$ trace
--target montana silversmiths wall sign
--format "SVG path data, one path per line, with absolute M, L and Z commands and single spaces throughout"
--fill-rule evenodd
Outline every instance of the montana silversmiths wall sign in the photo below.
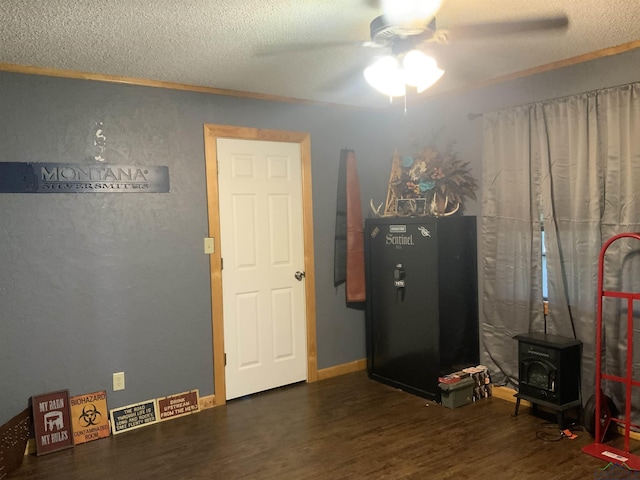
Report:
M 78 164 L 36 163 L 0 162 L 0 193 L 168 193 L 170 188 L 168 166 L 142 166 L 99 164 L 92 165 Z

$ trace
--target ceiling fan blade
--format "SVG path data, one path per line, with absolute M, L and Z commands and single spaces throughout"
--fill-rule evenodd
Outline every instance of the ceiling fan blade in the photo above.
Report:
M 266 56 L 286 54 L 290 53 L 309 52 L 339 47 L 355 47 L 368 46 L 371 42 L 338 41 L 337 41 L 332 42 L 312 43 L 291 43 L 279 44 L 267 46 L 254 50 L 254 56 Z
M 472 24 L 453 26 L 447 29 L 447 36 L 448 40 L 452 41 L 472 39 L 527 32 L 567 29 L 569 21 L 567 15 L 559 15 L 557 16 L 543 17 L 511 21 Z
M 334 75 L 320 85 L 319 90 L 325 92 L 338 91 L 360 82 L 364 81 L 364 77 L 363 73 L 365 68 L 371 63 L 371 58 L 362 58 L 345 70 L 339 73 Z

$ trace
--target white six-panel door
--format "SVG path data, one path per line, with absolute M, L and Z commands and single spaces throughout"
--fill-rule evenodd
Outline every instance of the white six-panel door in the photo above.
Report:
M 221 233 L 222 277 L 225 351 L 226 355 L 226 398 L 231 399 L 303 380 L 307 378 L 307 369 L 304 279 L 296 279 L 296 272 L 304 270 L 300 144 L 294 143 L 229 139 L 217 139 L 219 202 Z

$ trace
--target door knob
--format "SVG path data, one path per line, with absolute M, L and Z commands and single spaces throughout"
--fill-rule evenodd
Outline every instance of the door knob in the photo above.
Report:
M 302 272 L 298 271 L 295 273 L 295 277 L 298 281 L 302 281 L 302 280 L 305 276 L 305 272 Z

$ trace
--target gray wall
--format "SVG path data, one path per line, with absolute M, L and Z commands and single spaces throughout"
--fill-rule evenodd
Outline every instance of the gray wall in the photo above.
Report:
M 208 259 L 202 252 L 202 239 L 207 233 L 203 123 L 213 123 L 310 132 L 312 149 L 317 311 L 318 365 L 320 369 L 364 358 L 364 313 L 344 308 L 344 288 L 333 289 L 333 243 L 338 156 L 341 148 L 353 148 L 357 154 L 363 205 L 367 209 L 370 197 L 378 203 L 385 200 L 391 154 L 396 147 L 407 153 L 412 139 L 423 139 L 442 127 L 441 140 L 455 140 L 460 157 L 471 162 L 477 178 L 481 178 L 482 119 L 468 120 L 467 115 L 640 80 L 637 69 L 640 53 L 635 51 L 458 95 L 410 103 L 407 118 L 397 109 L 379 112 L 336 107 L 297 105 L 131 86 L 0 72 L 0 161 L 93 163 L 95 122 L 102 121 L 107 139 L 106 159 L 110 163 L 169 166 L 171 181 L 171 194 L 0 194 L 0 424 L 24 408 L 30 395 L 68 387 L 72 395 L 106 388 L 110 408 L 198 387 L 202 396 L 213 393 L 210 294 Z M 126 371 L 127 390 L 111 393 L 111 373 Z M 467 204 L 466 213 L 479 216 L 481 202 Z
M 366 112 L 348 108 L 297 105 L 151 88 L 0 72 L 0 162 L 42 162 L 93 163 L 95 124 L 103 121 L 107 147 L 104 155 L 108 163 L 169 166 L 172 192 L 165 194 L 0 194 L 0 424 L 25 407 L 30 396 L 67 387 L 72 395 L 106 389 L 110 408 L 196 388 L 204 395 L 213 394 L 213 385 L 209 264 L 201 243 L 207 232 L 203 124 L 208 123 L 310 132 L 312 152 L 317 311 L 318 368 L 324 368 L 364 358 L 364 312 L 346 309 L 343 288 L 333 288 L 333 244 L 339 151 L 343 148 L 356 149 L 364 205 L 370 197 L 384 199 L 392 151 L 401 139 L 403 115 Z M 111 392 L 112 372 L 126 372 L 126 391 Z

